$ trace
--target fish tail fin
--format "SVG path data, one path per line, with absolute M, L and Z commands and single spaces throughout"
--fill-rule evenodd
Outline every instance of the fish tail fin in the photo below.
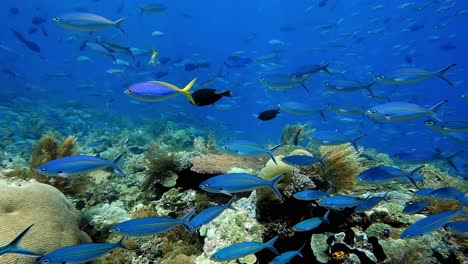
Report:
M 366 85 L 366 89 L 370 94 L 373 98 L 375 98 L 375 94 L 373 92 L 371 88 L 376 82 L 377 81 L 374 81 Z
M 112 57 L 111 58 L 113 59 L 114 64 L 117 64 L 117 61 L 115 56 L 111 54 L 112 55 L 108 55 Z
M 25 249 L 19 246 L 19 245 L 24 237 L 28 232 L 34 225 L 35 224 L 32 224 L 24 230 L 15 238 L 9 243 L 4 247 L 9 249 L 9 252 L 26 255 L 35 256 L 41 256 L 41 254 Z
M 406 175 L 412 184 L 418 189 L 419 189 L 419 186 L 417 185 L 417 181 L 419 181 L 415 176 L 419 171 L 425 167 L 425 165 L 420 165 L 422 166 L 419 166 L 407 173 L 407 175 Z M 422 177 L 421 179 L 423 179 Z
M 442 69 L 437 72 L 437 76 L 444 81 L 449 85 L 452 86 L 453 84 L 452 82 L 447 79 L 444 75 L 445 73 L 453 67 L 457 65 L 456 64 L 452 64 Z
M 279 236 L 276 236 L 270 240 L 269 241 L 265 243 L 265 247 L 269 249 L 274 253 L 277 255 L 279 255 L 279 254 L 278 250 L 274 247 L 274 243 L 278 240 Z
M 194 78 L 191 82 L 186 85 L 183 89 L 180 89 L 180 92 L 184 94 L 190 102 L 191 103 L 195 105 L 197 105 L 196 104 L 191 94 L 190 95 L 190 91 L 194 84 L 197 79 L 198 78 Z
M 303 257 L 302 253 L 301 252 L 304 247 L 305 247 L 306 243 L 305 243 L 296 251 L 298 251 L 298 255 L 301 257 Z
M 283 198 L 281 193 L 277 187 L 278 182 L 281 181 L 284 176 L 284 174 L 281 174 L 277 176 L 270 181 L 268 182 L 268 186 L 278 198 L 279 200 L 283 201 Z
M 125 245 L 124 241 L 125 242 L 126 237 L 124 236 L 116 243 L 116 247 L 121 247 L 119 248 L 128 249 L 126 250 L 130 249 Z
M 192 233 L 194 229 L 193 229 L 189 223 L 191 218 L 194 216 L 195 212 L 195 210 L 191 210 L 191 211 L 181 218 L 180 217 L 180 221 L 182 225 L 187 232 Z
M 359 150 L 357 145 L 356 142 L 365 136 L 367 135 L 364 134 L 362 135 L 361 135 L 352 139 L 350 143 L 351 143 L 351 144 L 357 152 L 358 154 L 359 152 Z
M 325 105 L 325 106 L 319 109 L 318 110 L 319 113 L 324 121 L 328 121 L 327 120 L 323 111 L 323 110 L 328 108 L 328 105 Z
M 322 70 L 326 72 L 330 75 L 334 75 L 328 70 L 328 67 L 330 63 L 331 62 L 329 62 L 325 64 L 321 67 L 321 71 Z
M 459 171 L 454 162 L 453 161 L 454 158 L 459 154 L 466 151 L 462 150 L 461 150 L 457 152 L 445 158 L 445 159 L 450 166 L 457 172 L 459 172 Z
M 121 169 L 119 165 L 119 163 L 122 158 L 126 153 L 127 152 L 123 152 L 112 161 L 112 165 L 113 169 L 119 173 L 119 174 L 124 176 L 125 175 Z
M 305 89 L 307 93 L 311 93 L 310 92 L 306 86 L 302 81 L 300 84 L 304 89 Z
M 128 53 L 131 57 L 133 60 L 134 62 L 135 60 L 135 58 L 130 48 L 128 48 L 126 49 Z
M 436 111 L 443 105 L 448 102 L 447 98 L 446 100 L 440 102 L 436 104 L 429 109 L 430 112 L 432 117 L 441 122 L 448 123 L 444 121 L 434 112 Z
M 121 28 L 121 23 L 125 20 L 126 20 L 127 17 L 124 17 L 119 19 L 115 21 L 113 22 L 115 23 L 113 23 L 115 27 L 121 31 L 127 38 L 128 36 L 125 31 Z
M 140 11 L 139 15 L 142 16 L 144 12 L 144 9 L 141 5 L 137 4 L 140 9 Z
M 330 213 L 330 210 L 327 210 L 327 211 L 323 217 L 322 218 L 323 221 L 329 224 L 330 224 L 330 222 L 328 218 Z
M 222 96 L 228 97 L 232 97 L 230 90 L 227 90 L 223 91 L 219 93 L 218 94 Z
M 278 148 L 282 146 L 284 144 L 279 144 L 275 146 L 268 150 L 268 154 L 276 165 L 277 165 L 277 161 L 275 160 L 273 152 Z
M 227 209 L 231 209 L 235 211 L 237 211 L 237 209 L 236 208 L 232 206 L 233 202 L 235 201 L 237 197 L 234 195 L 229 202 L 225 205 Z

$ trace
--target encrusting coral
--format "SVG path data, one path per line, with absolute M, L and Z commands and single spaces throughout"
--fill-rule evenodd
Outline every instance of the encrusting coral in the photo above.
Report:
M 201 174 L 205 174 L 212 175 L 228 173 L 230 171 L 234 168 L 238 168 L 247 169 L 255 171 L 260 170 L 264 165 L 266 163 L 256 158 L 250 158 L 235 156 L 224 154 L 208 154 L 206 155 L 202 155 L 194 156 L 191 160 L 191 171 Z

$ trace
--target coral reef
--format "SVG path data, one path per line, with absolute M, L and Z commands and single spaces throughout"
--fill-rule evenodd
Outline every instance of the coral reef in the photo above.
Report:
M 250 158 L 235 156 L 224 154 L 210 154 L 206 155 L 202 155 L 194 156 L 191 160 L 192 168 L 191 166 L 191 171 L 201 174 L 206 174 L 210 175 L 223 174 L 228 173 L 231 169 L 236 168 L 241 168 L 247 170 L 251 170 L 252 172 L 260 170 L 264 166 L 265 162 L 263 162 L 256 158 Z
M 51 186 L 36 182 L 32 180 L 28 182 L 24 181 L 19 181 L 15 183 L 9 182 L 0 179 L 0 225 L 0 245 L 7 243 L 26 227 L 34 223 L 34 225 L 30 232 L 24 238 L 21 243 L 22 246 L 36 252 L 44 254 L 58 248 L 70 245 L 90 242 L 90 238 L 83 232 L 79 228 L 78 216 L 72 205 L 68 201 L 64 195 L 58 190 Z M 15 255 L 4 255 L 0 257 L 0 263 L 34 263 L 34 259 L 28 258 L 19 258 Z M 17 258 L 19 262 L 15 262 Z
M 104 204 L 99 204 L 95 206 L 88 208 L 84 213 L 84 217 L 88 224 L 94 227 L 98 231 L 106 231 L 113 225 L 125 221 L 129 219 L 129 215 L 127 211 L 123 207 L 123 203 L 120 201 L 116 201 L 110 204 L 106 203 Z
M 294 145 L 294 141 L 297 135 L 298 135 L 298 142 L 299 142 L 315 131 L 315 129 L 311 129 L 307 130 L 306 129 L 310 124 L 311 123 L 307 123 L 303 124 L 288 125 L 282 130 L 281 139 L 281 143 L 287 145 Z
M 201 137 L 196 137 L 193 141 L 194 152 L 205 155 L 210 154 L 216 153 L 217 151 L 217 145 L 215 136 L 211 133 L 210 133 L 205 141 L 205 138 Z

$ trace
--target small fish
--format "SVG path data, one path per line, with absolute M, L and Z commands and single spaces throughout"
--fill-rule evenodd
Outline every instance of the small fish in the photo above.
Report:
M 187 98 L 192 104 L 196 104 L 196 103 L 190 93 L 190 90 L 193 86 L 197 78 L 194 78 L 190 83 L 186 85 L 183 89 L 169 83 L 160 81 L 151 81 L 139 83 L 132 85 L 123 92 L 133 98 L 141 101 L 152 102 L 158 102 L 166 100 L 176 96 L 182 94 L 187 97 Z
M 424 121 L 425 126 L 433 130 L 442 134 L 447 134 L 453 132 L 468 132 L 468 122 L 462 121 L 453 121 L 441 122 L 437 120 L 433 119 L 429 119 Z
M 372 92 L 371 87 L 377 82 L 375 81 L 368 83 L 368 84 L 356 81 L 340 80 L 333 80 L 331 81 L 327 81 L 323 82 L 323 86 L 328 89 L 339 92 L 352 92 L 362 90 L 367 90 L 373 98 L 374 97 L 375 97 L 374 93 Z
M 118 164 L 121 159 L 125 153 L 125 151 L 112 161 L 108 160 L 101 159 L 93 156 L 79 155 L 75 156 L 70 156 L 52 160 L 41 165 L 34 169 L 37 173 L 47 176 L 58 176 L 64 178 L 81 174 L 97 170 L 100 170 L 108 168 L 112 168 L 120 174 L 124 175 Z
M 108 49 L 100 44 L 95 42 L 86 42 L 83 46 L 94 52 L 100 55 L 107 56 L 112 58 L 114 63 L 117 64 L 117 59 L 116 61 L 115 55 L 113 51 Z
M 442 122 L 444 122 L 439 118 L 435 112 L 444 104 L 449 100 L 445 100 L 440 102 L 428 109 L 420 106 L 416 104 L 404 102 L 392 102 L 379 105 L 367 110 L 365 114 L 373 120 L 377 121 L 386 122 L 399 122 L 413 120 L 421 117 L 430 116 Z
M 437 151 L 419 152 L 412 151 L 408 152 L 401 152 L 391 156 L 395 159 L 402 161 L 406 163 L 418 164 L 425 163 L 432 163 L 438 161 L 444 161 L 448 164 L 454 169 L 458 172 L 458 169 L 455 164 L 453 160 L 459 154 L 464 152 L 464 150 L 459 151 L 447 156 L 440 151 L 436 150 Z
M 133 219 L 122 222 L 115 225 L 110 228 L 109 232 L 114 233 L 125 236 L 145 236 L 154 235 L 165 232 L 178 226 L 182 225 L 186 230 L 190 230 L 189 225 L 190 218 L 194 215 L 195 211 L 193 210 L 181 218 L 177 219 L 168 217 L 148 217 Z
M 306 65 L 299 68 L 294 71 L 295 72 L 290 75 L 290 78 L 293 82 L 298 83 L 305 89 L 307 93 L 310 93 L 308 89 L 305 85 L 304 82 L 312 76 L 322 71 L 323 71 L 327 72 L 330 76 L 331 75 L 333 74 L 328 70 L 327 66 L 328 68 L 329 63 L 322 65 Z
M 303 116 L 301 115 L 308 115 L 312 114 L 319 113 L 324 121 L 326 121 L 326 119 L 324 115 L 323 110 L 325 107 L 318 109 L 306 104 L 300 102 L 288 101 L 289 102 L 285 102 L 278 105 L 279 108 L 284 111 L 291 114 Z
M 97 38 L 96 39 L 96 43 L 98 43 L 110 51 L 115 52 L 124 52 L 128 54 L 132 57 L 133 60 L 135 60 L 135 58 L 132 52 L 130 47 L 124 45 L 116 42 L 114 41 L 105 40 L 100 37 L 99 37 Z
M 167 8 L 165 5 L 159 4 L 150 4 L 152 5 L 143 6 L 139 6 L 140 10 L 140 16 L 144 14 L 144 13 L 148 13 L 155 14 L 163 13 Z
M 377 81 L 386 84 L 392 84 L 397 85 L 414 83 L 426 80 L 435 77 L 437 77 L 441 79 L 451 86 L 454 84 L 445 77 L 445 73 L 457 64 L 453 64 L 446 67 L 436 72 L 432 72 L 421 69 L 404 69 L 397 71 L 392 74 L 388 76 L 381 75 L 377 77 Z
M 421 236 L 425 234 L 430 233 L 446 225 L 456 216 L 464 213 L 462 208 L 460 208 L 452 211 L 448 211 L 432 215 L 422 219 L 414 223 L 404 230 L 400 237 L 403 239 L 416 237 Z
M 463 237 L 468 237 L 468 221 L 466 220 L 464 221 L 460 221 L 452 222 L 444 226 L 450 231 L 450 232 Z
M 283 162 L 289 165 L 296 166 L 310 166 L 315 164 L 318 163 L 324 164 L 323 162 L 326 158 L 325 154 L 323 158 L 317 158 L 312 156 L 306 155 L 291 155 L 289 156 L 283 157 L 282 160 Z
M 310 231 L 316 228 L 322 224 L 324 222 L 330 223 L 328 219 L 329 213 L 330 215 L 330 211 L 329 209 L 323 217 L 317 217 L 308 219 L 300 222 L 293 226 L 292 229 L 295 232 L 303 232 Z
M 4 245 L 0 245 L 0 256 L 6 254 L 18 254 L 27 256 L 32 257 L 38 257 L 43 255 L 23 248 L 19 246 L 19 245 L 24 237 L 28 232 L 34 225 L 35 224 L 32 224 L 24 230 L 11 241 L 8 243 Z
M 223 97 L 232 97 L 230 90 L 220 91 L 218 91 L 214 89 L 206 88 L 202 88 L 204 89 L 199 89 L 193 92 L 192 96 L 195 102 L 195 105 L 199 106 L 203 106 L 210 105 L 215 103 Z
M 126 18 L 126 17 L 113 21 L 99 15 L 94 14 L 90 13 L 71 13 L 60 16 L 52 18 L 52 21 L 61 26 L 65 28 L 70 29 L 84 31 L 97 31 L 106 29 L 111 27 L 115 27 L 121 31 L 125 36 L 126 34 L 123 30 L 120 25 Z
M 254 254 L 266 248 L 270 249 L 273 252 L 278 255 L 280 253 L 274 248 L 274 244 L 279 237 L 277 236 L 265 243 L 259 242 L 243 242 L 234 244 L 223 248 L 214 253 L 210 258 L 211 260 L 218 261 L 224 261 L 235 260 L 242 257 L 247 255 Z
M 359 154 L 359 150 L 357 144 L 355 143 L 366 135 L 361 135 L 354 138 L 350 138 L 347 136 L 335 130 L 325 130 L 323 131 L 317 131 L 312 134 L 309 138 L 311 140 L 321 145 L 338 145 L 346 143 L 350 143 Z
M 314 190 L 304 190 L 306 191 L 301 191 L 296 193 L 295 192 L 293 196 L 295 199 L 307 201 L 319 200 L 330 196 L 329 192 L 326 192 Z
M 404 208 L 402 211 L 403 213 L 408 214 L 414 214 L 419 212 L 427 208 L 428 204 L 428 203 L 424 201 L 419 201 L 421 202 L 406 203 Z
M 232 193 L 245 192 L 255 190 L 264 187 L 270 188 L 279 200 L 283 200 L 282 196 L 276 185 L 285 176 L 282 174 L 277 176 L 270 181 L 261 178 L 257 176 L 243 173 L 229 173 L 231 174 L 226 174 L 215 176 L 201 183 L 199 187 L 204 190 L 211 193 L 220 193 L 231 196 Z
M 417 193 L 416 191 L 416 195 L 438 199 L 443 200 L 455 200 L 459 201 L 463 204 L 464 203 L 465 195 L 468 191 L 464 191 L 464 192 L 452 187 L 441 187 L 443 188 L 435 189 L 427 188 L 420 190 L 419 189 Z
M 154 66 L 160 63 L 158 54 L 159 54 L 152 46 L 152 51 L 150 59 L 148 62 L 148 64 Z
M 383 196 L 371 197 L 370 196 L 365 199 L 356 207 L 354 211 L 357 213 L 362 213 L 370 210 L 379 204 L 382 200 L 386 200 L 386 198 L 388 194 L 388 192 L 386 192 Z
M 276 165 L 277 163 L 272 152 L 284 144 L 277 145 L 269 149 L 266 149 L 262 146 L 254 142 L 246 140 L 236 140 L 222 145 L 221 148 L 222 150 L 228 152 L 229 154 L 243 156 L 257 156 L 263 154 L 268 154 Z
M 355 105 L 338 105 L 333 103 L 329 103 L 326 107 L 331 111 L 332 111 L 339 114 L 346 115 L 364 115 L 366 111 L 367 110 L 363 107 Z
M 273 119 L 280 113 L 279 109 L 273 109 L 271 110 L 267 110 L 263 111 L 259 114 L 257 118 L 260 120 L 264 121 L 268 121 Z
M 236 198 L 235 195 L 227 204 L 223 205 L 218 205 L 210 207 L 204 210 L 198 214 L 193 217 L 189 222 L 188 225 L 190 232 L 192 232 L 199 228 L 203 225 L 207 224 L 220 215 L 223 211 L 227 209 L 236 210 L 232 205 L 232 204 Z
M 298 84 L 297 82 L 292 81 L 288 75 L 280 74 L 269 74 L 271 75 L 266 75 L 259 78 L 259 82 L 266 86 L 270 89 L 276 91 L 283 91 L 292 88 Z
M 301 250 L 304 248 L 305 244 L 302 247 L 295 251 L 288 251 L 281 254 L 275 257 L 269 264 L 286 264 L 290 262 L 294 257 L 298 256 L 303 257 L 302 253 L 301 255 Z
M 372 183 L 374 184 L 379 183 L 383 183 L 395 180 L 401 180 L 406 181 L 408 178 L 413 185 L 417 186 L 417 182 L 423 180 L 415 175 L 425 166 L 420 166 L 416 168 L 409 172 L 405 172 L 398 168 L 387 166 L 379 166 L 377 167 L 370 168 L 362 172 L 356 176 L 356 179 L 361 182 L 368 183 Z
M 151 34 L 151 36 L 156 37 L 162 36 L 165 34 L 163 32 L 159 31 L 153 31 Z
M 346 208 L 349 208 L 357 206 L 363 201 L 361 200 L 350 196 L 342 195 L 334 195 L 336 196 L 332 196 L 321 199 L 318 203 L 319 205 L 328 209 L 338 211 L 342 210 Z
M 28 48 L 32 51 L 39 53 L 40 53 L 41 50 L 39 45 L 27 39 L 23 36 L 18 31 L 11 29 L 10 29 L 16 39 L 22 43 Z
M 119 242 L 115 243 L 94 243 L 75 245 L 65 247 L 57 249 L 43 256 L 39 260 L 39 264 L 54 263 L 83 263 L 94 260 L 116 248 L 128 249 L 123 243 L 124 237 Z

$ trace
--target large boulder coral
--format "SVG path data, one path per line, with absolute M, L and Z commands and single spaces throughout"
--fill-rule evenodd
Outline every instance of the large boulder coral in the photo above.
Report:
M 79 222 L 78 216 L 75 210 L 64 195 L 58 190 L 51 186 L 33 181 L 28 182 L 24 181 L 17 183 L 12 183 L 0 179 L 0 246 L 9 242 L 28 226 L 35 224 L 32 228 L 26 235 L 21 242 L 21 246 L 30 250 L 43 254 L 47 253 L 61 247 L 77 244 L 90 242 L 90 238 L 83 232 L 79 228 L 78 222 Z M 0 263 L 34 263 L 34 259 L 11 254 L 7 254 L 0 256 Z

